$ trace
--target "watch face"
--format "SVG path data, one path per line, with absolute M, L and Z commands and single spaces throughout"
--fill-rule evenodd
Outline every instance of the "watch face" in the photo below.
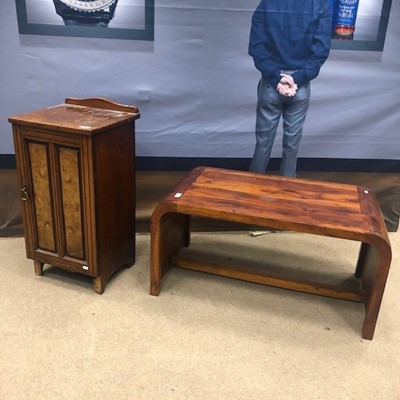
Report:
M 117 1 L 115 0 L 60 0 L 61 2 L 70 7 L 77 10 L 82 11 L 90 12 L 97 11 L 101 10 L 109 6 L 113 3 Z

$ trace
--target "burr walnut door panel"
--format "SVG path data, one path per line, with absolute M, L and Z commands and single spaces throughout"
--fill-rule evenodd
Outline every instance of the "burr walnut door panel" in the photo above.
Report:
M 24 142 L 27 166 L 26 170 L 28 183 L 26 189 L 27 204 L 31 222 L 32 235 L 30 235 L 31 249 L 37 254 L 39 253 L 44 256 L 53 256 L 64 261 L 66 265 L 73 269 L 76 264 L 76 269 L 82 272 L 82 264 L 89 273 L 86 250 L 83 197 L 84 190 L 83 185 L 81 152 L 79 147 L 50 142 L 43 142 L 26 138 Z

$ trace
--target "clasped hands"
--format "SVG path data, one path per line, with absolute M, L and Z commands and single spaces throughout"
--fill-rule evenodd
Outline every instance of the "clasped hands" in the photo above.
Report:
M 281 74 L 282 77 L 276 88 L 280 95 L 287 97 L 292 97 L 296 94 L 297 88 L 298 88 L 293 79 L 292 76 L 285 74 Z

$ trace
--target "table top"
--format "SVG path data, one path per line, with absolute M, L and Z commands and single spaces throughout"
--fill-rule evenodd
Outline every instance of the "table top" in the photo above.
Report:
M 278 229 L 305 232 L 363 241 L 363 236 L 369 234 L 376 235 L 389 242 L 386 228 L 379 205 L 374 194 L 367 188 L 353 185 L 306 179 L 293 178 L 207 167 L 198 167 L 191 171 L 164 200 L 164 204 L 177 212 L 256 225 Z

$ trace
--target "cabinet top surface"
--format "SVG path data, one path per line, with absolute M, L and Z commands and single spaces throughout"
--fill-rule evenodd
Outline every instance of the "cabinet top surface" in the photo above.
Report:
M 97 133 L 109 128 L 133 121 L 140 117 L 140 113 L 118 111 L 114 110 L 84 106 L 68 104 L 60 104 L 60 105 L 9 117 L 9 121 L 16 124 L 34 126 L 53 129 L 61 131 L 66 131 L 89 135 Z

